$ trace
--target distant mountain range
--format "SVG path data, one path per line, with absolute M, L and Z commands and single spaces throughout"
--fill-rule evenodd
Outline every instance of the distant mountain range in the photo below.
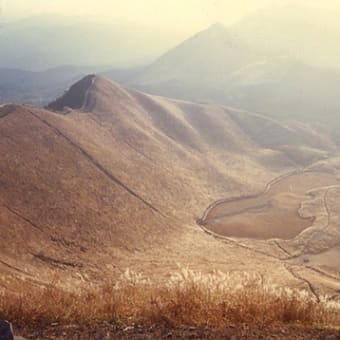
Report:
M 131 87 L 145 92 L 187 100 L 224 104 L 277 117 L 282 117 L 311 122 L 327 130 L 340 127 L 340 72 L 333 61 L 327 60 L 332 68 L 320 67 L 311 63 L 312 55 L 311 51 L 316 50 L 315 64 L 323 64 L 318 56 L 324 55 L 333 57 L 337 55 L 337 46 L 332 46 L 327 39 L 331 36 L 335 39 L 337 31 L 334 27 L 324 40 L 320 40 L 320 22 L 308 29 L 311 24 L 307 19 L 298 24 L 297 18 L 301 17 L 300 8 L 295 12 L 288 7 L 283 7 L 284 18 L 274 23 L 271 31 L 268 26 L 269 18 L 279 17 L 279 12 L 263 11 L 228 29 L 222 25 L 216 24 L 186 40 L 145 66 L 131 68 L 79 67 L 61 67 L 42 72 L 31 72 L 16 70 L 0 69 L 0 102 L 30 103 L 36 105 L 45 105 L 63 91 L 68 86 L 88 73 L 98 73 Z M 317 36 L 325 51 L 320 51 L 315 44 Z M 336 26 L 330 19 L 329 29 Z M 304 52 L 305 47 L 308 52 L 309 61 Z M 279 39 L 275 40 L 276 32 Z M 294 33 L 296 29 L 297 34 L 296 39 Z M 300 40 L 301 48 L 297 45 Z M 291 41 L 287 37 L 293 37 Z
M 203 102 L 218 103 L 228 105 L 283 118 L 288 118 L 322 124 L 327 130 L 330 121 L 339 129 L 340 119 L 338 114 L 340 110 L 340 70 L 336 69 L 316 67 L 297 59 L 277 53 L 268 53 L 264 49 L 252 47 L 248 43 L 238 39 L 227 29 L 219 25 L 215 25 L 189 39 L 162 56 L 153 63 L 129 79 L 125 83 L 134 88 L 155 94 Z
M 5 103 L 28 103 L 40 106 L 45 105 L 50 100 L 54 98 L 72 83 L 78 80 L 86 74 L 84 68 L 72 66 L 62 66 L 40 72 L 26 71 L 15 69 L 0 69 L 0 102 Z

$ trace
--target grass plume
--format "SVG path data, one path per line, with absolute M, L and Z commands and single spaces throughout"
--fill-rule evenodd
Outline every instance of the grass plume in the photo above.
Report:
M 227 325 L 247 324 L 300 323 L 304 325 L 340 325 L 340 304 L 323 297 L 319 304 L 307 292 L 285 288 L 281 288 L 266 282 L 261 275 L 251 275 L 247 273 L 224 273 L 217 271 L 210 274 L 204 274 L 181 267 L 177 272 L 173 273 L 164 285 L 155 285 L 151 279 L 128 269 L 115 283 L 100 288 L 83 290 L 79 293 L 66 292 L 58 288 L 54 284 L 46 288 L 33 288 L 23 281 L 20 286 L 20 293 L 12 293 L 6 290 L 0 294 L 0 319 L 6 319 L 21 325 L 46 325 L 54 322 L 67 323 L 84 323 L 98 321 L 117 322 L 127 324 L 141 324 L 145 325 L 162 324 L 173 326 L 202 326 L 219 327 Z

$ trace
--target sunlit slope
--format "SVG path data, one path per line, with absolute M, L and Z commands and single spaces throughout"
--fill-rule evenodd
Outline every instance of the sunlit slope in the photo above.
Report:
M 46 109 L 13 105 L 0 107 L 0 234 L 0 249 L 3 267 L 29 276 L 39 268 L 44 268 L 35 278 L 47 275 L 56 268 L 76 273 L 84 278 L 115 271 L 121 260 L 126 260 L 129 254 L 147 249 L 149 245 L 159 244 L 161 250 L 170 238 L 176 238 L 185 233 L 186 225 L 193 223 L 209 203 L 228 194 L 240 195 L 262 188 L 265 183 L 277 175 L 332 152 L 334 148 L 329 139 L 306 127 L 287 125 L 258 115 L 217 106 L 203 105 L 153 96 L 130 90 L 101 77 L 87 76 Z M 299 148 L 313 150 L 311 158 L 299 158 Z M 297 154 L 291 155 L 292 147 Z

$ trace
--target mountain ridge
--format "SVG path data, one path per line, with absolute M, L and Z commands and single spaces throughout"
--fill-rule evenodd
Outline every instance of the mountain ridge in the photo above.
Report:
M 59 101 L 58 111 L 24 105 L 9 105 L 0 107 L 0 189 L 0 267 L 3 273 L 0 283 L 6 286 L 14 278 L 25 279 L 35 284 L 48 284 L 52 276 L 58 275 L 67 289 L 117 278 L 125 267 L 163 277 L 176 268 L 176 263 L 190 263 L 204 270 L 211 269 L 211 263 L 226 271 L 234 268 L 240 257 L 248 259 L 243 266 L 254 263 L 254 270 L 264 271 L 270 261 L 275 263 L 274 275 L 279 281 L 283 263 L 275 259 L 228 242 L 220 242 L 195 223 L 206 207 L 217 200 L 228 197 L 241 197 L 260 192 L 272 179 L 336 154 L 336 147 L 330 138 L 306 125 L 281 121 L 258 114 L 216 105 L 201 104 L 145 94 L 125 87 L 100 76 L 88 75 L 70 88 Z M 262 245 L 271 249 L 276 245 L 270 243 Z M 223 263 L 217 263 L 216 258 L 225 258 Z

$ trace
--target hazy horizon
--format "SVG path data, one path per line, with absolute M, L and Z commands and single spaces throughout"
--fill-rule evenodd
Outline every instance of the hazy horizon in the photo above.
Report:
M 228 26 L 235 24 L 255 12 L 264 9 L 284 6 L 316 8 L 335 10 L 340 10 L 340 2 L 333 0 L 329 0 L 322 2 L 315 0 L 288 1 L 276 0 L 245 0 L 239 3 L 229 0 L 204 0 L 166 1 L 148 0 L 144 1 L 136 0 L 125 1 L 121 0 L 102 0 L 99 5 L 97 2 L 76 0 L 69 1 L 65 0 L 54 1 L 36 0 L 27 1 L 23 0 L 0 0 L 0 13 L 3 21 L 15 21 L 33 16 L 48 15 L 56 15 L 72 17 L 88 20 L 99 20 L 103 22 L 113 22 L 117 24 L 132 24 L 138 27 L 153 28 L 157 27 L 160 31 L 171 32 L 177 37 L 183 38 L 205 28 L 214 23 L 218 22 Z

